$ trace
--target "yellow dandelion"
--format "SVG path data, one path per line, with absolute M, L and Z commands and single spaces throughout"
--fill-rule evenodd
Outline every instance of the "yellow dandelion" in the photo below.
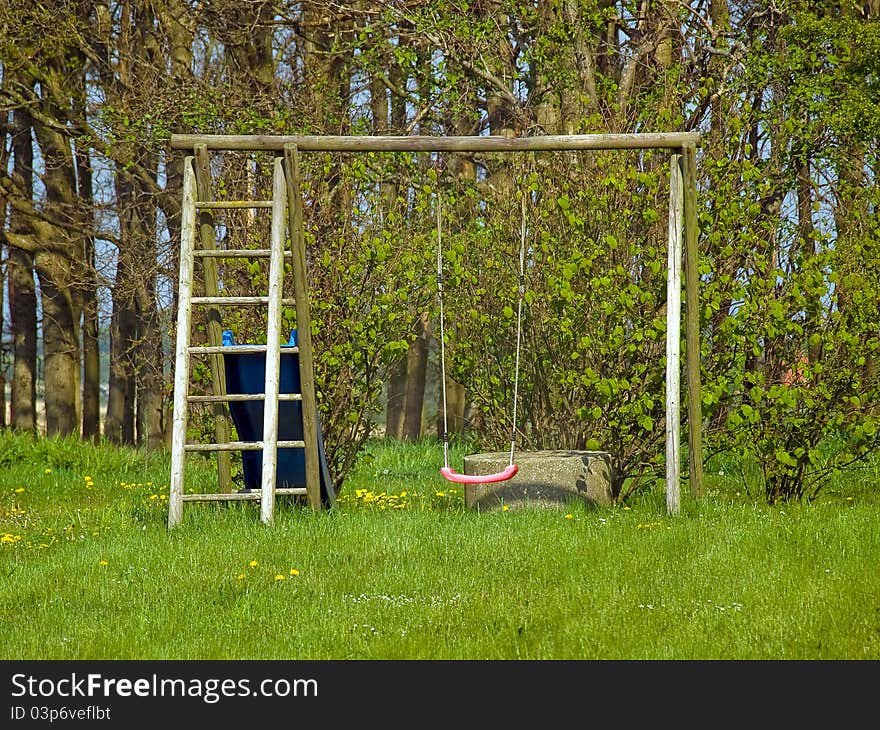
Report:
M 300 571 L 296 569 L 292 569 L 289 571 L 291 576 L 296 576 L 300 574 Z
M 439 491 L 435 493 L 435 496 L 440 497 L 444 497 L 446 496 L 445 492 L 441 491 Z
M 47 474 L 47 475 L 52 473 L 52 469 L 47 467 L 47 468 L 44 469 L 44 473 Z
M 502 507 L 502 511 L 507 512 L 505 511 L 509 511 L 509 509 L 508 505 L 503 505 Z
M 108 565 L 108 561 L 106 560 L 100 560 L 99 563 L 99 565 L 103 566 L 107 566 Z
M 287 577 L 282 574 L 278 574 L 274 576 L 276 581 L 282 581 Z
M 242 580 L 245 579 L 245 575 L 244 573 L 240 573 L 237 577 L 238 580 Z
M 26 491 L 24 487 L 20 487 L 15 490 L 15 493 L 18 494 L 22 493 Z
M 565 519 L 573 519 L 573 515 L 570 513 L 565 515 Z
M 252 567 L 257 567 L 258 565 L 258 561 L 254 560 L 252 560 L 249 562 L 249 566 Z

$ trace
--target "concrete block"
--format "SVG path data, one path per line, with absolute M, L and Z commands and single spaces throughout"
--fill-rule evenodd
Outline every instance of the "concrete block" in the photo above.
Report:
M 479 510 L 499 509 L 504 504 L 511 508 L 522 506 L 562 506 L 571 500 L 582 500 L 597 506 L 610 506 L 615 500 L 611 484 L 611 460 L 608 452 L 563 450 L 516 451 L 514 461 L 520 469 L 513 478 L 503 482 L 464 485 L 465 503 L 467 507 Z M 464 456 L 463 473 L 470 475 L 486 475 L 502 471 L 509 463 L 509 452 L 490 452 Z

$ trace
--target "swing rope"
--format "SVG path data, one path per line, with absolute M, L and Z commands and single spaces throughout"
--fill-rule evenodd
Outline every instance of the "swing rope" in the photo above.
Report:
M 522 331 L 522 314 L 525 291 L 525 267 L 526 245 L 526 197 L 524 193 L 521 197 L 521 215 L 519 265 L 516 337 L 512 419 L 510 455 L 510 465 L 514 464 L 517 423 L 517 412 Z
M 443 406 L 443 442 L 444 464 L 440 471 L 447 480 L 459 483 L 479 484 L 508 480 L 519 471 L 515 461 L 517 422 L 517 407 L 519 382 L 520 357 L 522 337 L 522 316 L 525 288 L 526 220 L 526 197 L 522 195 L 521 216 L 516 337 L 511 436 L 508 466 L 500 472 L 487 475 L 466 475 L 455 472 L 449 465 L 449 443 L 447 413 L 446 371 L 445 356 L 445 322 L 443 276 L 442 235 L 440 198 L 438 193 L 436 207 L 437 229 L 437 271 L 436 275 L 439 307 L 441 386 L 441 394 Z

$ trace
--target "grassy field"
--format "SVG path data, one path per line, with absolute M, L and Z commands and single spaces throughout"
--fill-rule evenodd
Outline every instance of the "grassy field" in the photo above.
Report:
M 684 493 L 681 515 L 667 516 L 662 484 L 627 504 L 609 508 L 516 509 L 478 513 L 464 509 L 461 489 L 438 476 L 441 449 L 430 440 L 408 446 L 371 441 L 332 512 L 316 514 L 296 504 L 279 502 L 272 526 L 260 524 L 258 504 L 186 504 L 181 526 L 167 531 L 168 456 L 3 434 L 0 445 L 0 655 L 6 659 L 649 659 L 880 659 L 880 468 L 876 464 L 835 480 L 816 501 L 770 507 L 729 476 L 708 470 L 706 497 L 697 504 Z M 208 484 L 214 479 L 210 461 L 192 460 L 186 473 L 192 484 Z M 459 468 L 462 451 L 454 450 L 451 464 Z

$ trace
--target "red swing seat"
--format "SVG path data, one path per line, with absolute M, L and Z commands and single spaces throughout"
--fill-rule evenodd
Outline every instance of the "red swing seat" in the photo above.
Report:
M 470 484 L 479 484 L 505 481 L 513 477 L 518 471 L 518 466 L 515 464 L 509 464 L 503 471 L 492 474 L 484 475 L 472 475 L 460 474 L 448 467 L 441 467 L 440 472 L 448 481 L 457 483 Z

